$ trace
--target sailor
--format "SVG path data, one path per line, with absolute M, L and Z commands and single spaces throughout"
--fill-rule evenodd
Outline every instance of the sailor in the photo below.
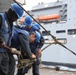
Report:
M 8 74 L 8 72 L 10 67 L 9 66 L 11 65 L 9 64 L 9 60 L 11 58 L 13 59 L 12 55 L 10 55 L 10 52 L 9 51 L 3 48 L 4 45 L 6 45 L 6 46 L 10 46 L 10 43 L 11 43 L 11 37 L 12 37 L 13 22 L 20 18 L 22 15 L 23 14 L 23 10 L 16 3 L 11 4 L 11 6 L 8 11 L 5 12 L 0 14 L 0 75 L 13 75 L 13 74 Z M 12 62 L 10 62 L 11 64 Z M 11 56 L 11 57 L 10 56 Z M 10 57 L 10 58 L 9 58 Z
M 27 31 L 14 27 L 13 30 L 13 35 L 11 41 L 11 47 L 13 47 L 19 50 L 20 49 L 22 48 L 24 50 L 21 50 L 21 52 L 23 55 L 27 55 L 30 59 L 35 58 L 35 55 L 31 53 L 30 47 L 29 44 L 30 42 L 34 42 L 36 39 L 36 38 L 35 34 L 31 33 L 29 36 L 29 33 Z M 36 33 L 37 33 L 37 32 L 36 31 Z M 37 35 L 37 37 L 38 37 L 38 36 Z

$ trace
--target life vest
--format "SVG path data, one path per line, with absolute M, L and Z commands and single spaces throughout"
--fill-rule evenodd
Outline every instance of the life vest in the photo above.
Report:
M 9 22 L 8 21 L 7 17 L 5 13 L 1 13 L 3 14 L 0 14 L 2 18 L 2 25 L 0 29 L 0 36 L 2 36 L 4 40 L 6 45 L 9 46 L 10 46 L 12 34 L 12 28 Z M 6 50 L 7 49 L 0 48 L 0 52 L 5 52 Z
M 11 45 L 16 48 L 19 49 L 21 46 L 20 40 L 18 35 L 19 33 L 23 34 L 27 36 L 29 36 L 29 33 L 27 31 L 14 27 L 13 30 L 13 36 L 11 41 Z

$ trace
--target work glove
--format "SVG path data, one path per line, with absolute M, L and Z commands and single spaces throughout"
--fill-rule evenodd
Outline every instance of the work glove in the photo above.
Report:
M 32 59 L 36 59 L 36 55 L 32 53 Z
M 19 51 L 15 48 L 10 48 L 11 50 L 10 49 L 11 53 L 19 55 L 21 55 L 21 52 Z

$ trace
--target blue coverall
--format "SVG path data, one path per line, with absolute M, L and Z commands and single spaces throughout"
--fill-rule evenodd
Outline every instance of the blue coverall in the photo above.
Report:
M 13 30 L 13 36 L 11 42 L 11 47 L 13 47 L 19 50 L 21 49 L 21 52 L 22 56 L 25 56 L 26 53 L 27 57 L 27 58 L 31 59 L 32 58 L 32 54 L 29 46 L 29 40 L 30 42 L 29 37 L 29 33 L 27 31 L 20 29 L 16 27 L 14 27 Z M 18 69 L 17 75 L 22 75 L 22 69 Z M 15 66 L 14 63 L 13 65 L 12 63 L 14 69 Z M 14 60 L 13 62 L 15 62 Z

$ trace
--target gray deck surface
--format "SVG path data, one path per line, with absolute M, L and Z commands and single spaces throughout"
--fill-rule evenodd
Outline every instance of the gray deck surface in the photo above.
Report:
M 42 68 L 40 68 L 40 75 L 76 75 L 76 72 L 75 72 L 71 71 L 73 72 L 67 71 L 57 71 L 54 69 Z M 24 75 L 32 75 L 32 70 L 31 68 L 27 74 Z M 16 70 L 16 71 L 14 75 L 16 75 L 17 69 Z

